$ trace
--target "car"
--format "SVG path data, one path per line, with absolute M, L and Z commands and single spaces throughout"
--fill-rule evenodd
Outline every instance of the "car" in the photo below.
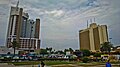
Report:
M 0 55 L 0 60 L 3 60 L 4 59 L 4 55 Z
M 13 55 L 9 54 L 10 55 L 5 55 L 4 58 L 11 59 L 12 59 Z
M 13 59 L 20 59 L 20 56 L 16 55 L 11 58 Z
M 33 54 L 29 54 L 28 57 L 29 60 L 38 60 L 37 55 Z
M 22 55 L 18 58 L 20 58 L 20 60 L 28 60 L 28 56 L 26 55 Z

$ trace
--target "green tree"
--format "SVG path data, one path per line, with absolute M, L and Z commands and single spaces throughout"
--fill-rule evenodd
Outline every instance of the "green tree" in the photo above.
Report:
M 70 50 L 66 49 L 63 51 L 66 52 Z
M 92 56 L 97 57 L 101 57 L 101 54 L 100 53 L 96 53 Z
M 44 54 L 42 55 L 47 54 L 48 54 L 47 50 L 45 49 L 41 49 L 40 52 L 40 54 Z
M 69 50 L 72 54 L 73 53 L 73 49 L 71 48 L 69 48 Z
M 112 47 L 113 47 L 111 43 L 109 42 L 105 42 L 102 44 L 101 45 L 100 51 L 102 52 L 106 52 L 110 53 Z
M 11 54 L 9 51 L 7 54 Z
M 56 54 L 65 54 L 63 51 L 59 50 L 54 53 Z
M 100 53 L 96 53 L 92 56 L 96 57 L 96 61 L 99 61 L 100 58 L 98 58 L 102 56 L 101 55 Z
M 91 52 L 89 50 L 85 49 L 81 50 L 83 52 L 83 56 L 90 56 Z
M 64 52 L 65 53 L 68 51 L 70 51 L 70 53 L 73 53 L 73 49 L 71 48 L 67 49 L 65 49 Z
M 89 60 L 89 58 L 85 57 L 83 57 L 82 60 L 83 63 L 87 63 Z
M 15 51 L 17 47 L 18 49 L 19 45 L 17 42 L 18 41 L 12 41 L 14 42 L 10 42 L 12 43 L 12 47 L 14 50 L 14 54 L 15 56 Z
M 74 54 L 75 54 L 78 58 L 83 57 L 83 52 L 79 50 L 75 50 Z
M 46 50 L 48 50 L 51 54 L 52 51 L 52 47 L 48 48 L 47 46 Z

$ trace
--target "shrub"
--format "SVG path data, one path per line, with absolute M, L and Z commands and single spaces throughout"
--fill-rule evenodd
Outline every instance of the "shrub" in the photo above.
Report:
M 89 60 L 89 58 L 85 57 L 83 59 L 82 57 L 82 62 L 85 63 L 87 63 Z
M 90 51 L 86 49 L 82 49 L 81 51 L 83 52 L 83 56 L 90 56 L 91 54 L 91 52 Z
M 92 56 L 96 57 L 101 57 L 101 54 L 99 53 L 97 53 Z

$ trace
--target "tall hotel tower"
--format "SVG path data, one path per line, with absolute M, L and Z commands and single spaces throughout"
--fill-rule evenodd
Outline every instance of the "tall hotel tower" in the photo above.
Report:
M 99 51 L 102 43 L 107 42 L 108 42 L 108 38 L 107 27 L 106 25 L 97 25 L 96 23 L 92 23 L 91 25 L 90 23 L 90 27 L 86 29 L 80 30 L 79 33 L 80 49 L 87 49 L 93 52 Z
M 7 46 L 8 48 L 12 46 L 12 43 L 10 42 L 16 41 L 18 41 L 16 42 L 20 45 L 19 49 L 39 49 L 40 47 L 40 40 L 39 36 L 40 28 L 40 19 L 36 19 L 36 21 L 31 21 L 30 22 L 28 13 L 23 12 L 23 8 L 15 7 L 11 7 L 10 15 L 9 18 L 9 22 L 7 36 Z

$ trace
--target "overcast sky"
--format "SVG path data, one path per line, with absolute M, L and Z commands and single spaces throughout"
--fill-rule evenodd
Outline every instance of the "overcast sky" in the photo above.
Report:
M 87 20 L 93 19 L 94 18 L 96 19 L 96 23 L 100 25 L 107 25 L 108 27 L 109 38 L 112 38 L 111 42 L 115 45 L 120 45 L 120 28 L 119 30 L 120 22 L 120 0 L 20 0 L 19 5 L 19 7 L 21 7 L 25 10 L 23 11 L 29 13 L 31 19 L 40 18 L 41 20 L 41 41 L 41 47 L 44 48 L 49 47 L 53 47 L 53 49 L 58 49 L 56 50 L 68 48 L 79 49 L 79 30 L 87 28 Z M 10 7 L 12 4 L 12 6 L 16 6 L 17 2 L 17 0 L 0 0 L 0 45 L 5 45 L 6 36 L 8 23 L 8 19 Z M 89 20 L 89 24 L 91 23 Z

